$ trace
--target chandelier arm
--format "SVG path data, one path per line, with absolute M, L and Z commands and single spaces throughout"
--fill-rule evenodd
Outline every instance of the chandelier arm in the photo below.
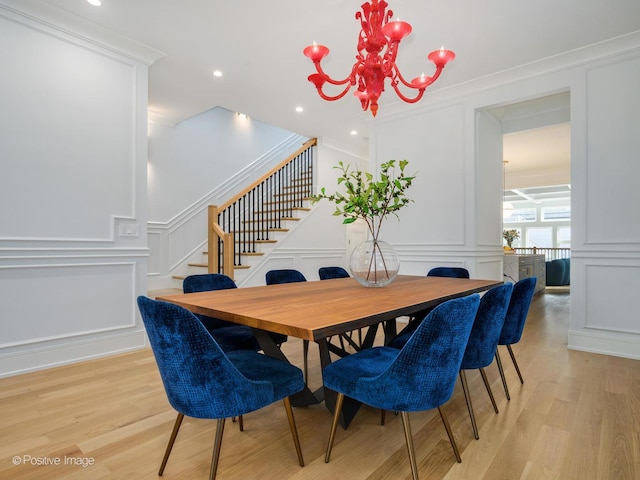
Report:
M 354 65 L 351 74 L 343 80 L 335 80 L 325 73 L 322 68 L 319 61 L 315 65 L 317 71 L 326 82 L 335 85 L 343 85 L 349 82 L 353 85 L 355 84 L 355 77 L 354 72 L 359 64 Z
M 323 92 L 321 87 L 317 88 L 318 93 L 321 98 L 328 101 L 333 101 L 338 100 L 346 95 L 347 92 L 351 89 L 352 85 L 350 84 L 346 86 L 346 87 L 342 92 L 335 96 L 328 96 Z
M 396 93 L 404 102 L 409 103 L 415 103 L 419 101 L 422 97 L 425 91 L 425 88 L 420 88 L 418 93 L 416 97 L 412 98 L 407 97 L 399 90 L 397 82 L 392 82 L 391 84 Z M 417 87 L 413 87 L 411 88 L 415 88 Z

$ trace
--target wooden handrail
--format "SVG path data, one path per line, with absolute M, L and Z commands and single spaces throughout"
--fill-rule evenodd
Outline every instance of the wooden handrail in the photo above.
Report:
M 315 138 L 304 143 L 302 147 L 288 157 L 283 161 L 249 185 L 226 202 L 220 206 L 210 205 L 208 209 L 208 249 L 207 253 L 208 261 L 208 273 L 214 273 L 222 272 L 234 280 L 234 265 L 235 239 L 233 234 L 225 231 L 218 222 L 219 217 L 224 211 L 289 164 L 310 148 L 318 144 Z M 220 269 L 220 249 L 219 239 L 222 239 L 222 263 L 223 261 L 222 269 Z
M 282 162 L 263 175 L 219 207 L 219 211 L 223 211 L 254 188 L 263 182 L 276 172 L 291 162 L 303 152 L 313 146 L 317 145 L 317 139 L 315 138 L 309 140 L 299 149 Z

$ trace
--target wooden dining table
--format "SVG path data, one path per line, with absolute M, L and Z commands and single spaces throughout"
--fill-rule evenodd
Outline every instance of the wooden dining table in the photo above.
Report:
M 380 325 L 384 326 L 385 342 L 396 334 L 396 317 L 417 317 L 444 301 L 487 290 L 503 282 L 495 280 L 467 279 L 400 275 L 390 284 L 384 287 L 365 287 L 352 278 L 345 278 L 251 287 L 184 294 L 160 296 L 156 299 L 179 305 L 195 313 L 251 326 L 265 354 L 285 360 L 285 356 L 268 332 L 274 332 L 318 343 L 322 368 L 331 362 L 331 353 L 341 356 L 349 354 L 348 350 L 331 342 L 330 338 L 346 338 L 348 332 L 364 328 L 366 333 L 362 344 L 351 342 L 352 350 L 372 347 Z M 304 390 L 291 398 L 293 406 L 304 406 L 324 400 L 328 409 L 332 412 L 335 406 L 336 393 L 323 387 L 313 393 L 306 384 Z M 346 428 L 361 405 L 353 399 L 345 399 L 340 423 Z

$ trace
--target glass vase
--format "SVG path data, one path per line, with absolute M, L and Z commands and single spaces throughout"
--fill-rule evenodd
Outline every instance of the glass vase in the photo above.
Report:
M 377 240 L 367 240 L 356 246 L 352 253 L 350 261 L 350 269 L 351 273 L 363 286 L 370 287 L 382 287 L 392 282 L 398 274 L 400 262 L 396 251 L 391 245 L 383 241 Z

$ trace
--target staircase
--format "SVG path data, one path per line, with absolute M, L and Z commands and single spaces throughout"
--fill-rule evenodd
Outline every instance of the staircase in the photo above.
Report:
M 246 270 L 264 260 L 265 255 L 274 248 L 277 241 L 294 227 L 304 213 L 309 211 L 309 198 L 312 194 L 313 178 L 313 148 L 316 144 L 316 139 L 312 139 L 304 144 L 300 149 L 221 206 L 209 205 L 208 226 L 208 249 L 203 254 L 202 262 L 189 263 L 189 274 L 204 273 L 222 273 L 234 279 L 239 271 Z M 173 275 L 174 279 L 182 280 L 187 275 Z

